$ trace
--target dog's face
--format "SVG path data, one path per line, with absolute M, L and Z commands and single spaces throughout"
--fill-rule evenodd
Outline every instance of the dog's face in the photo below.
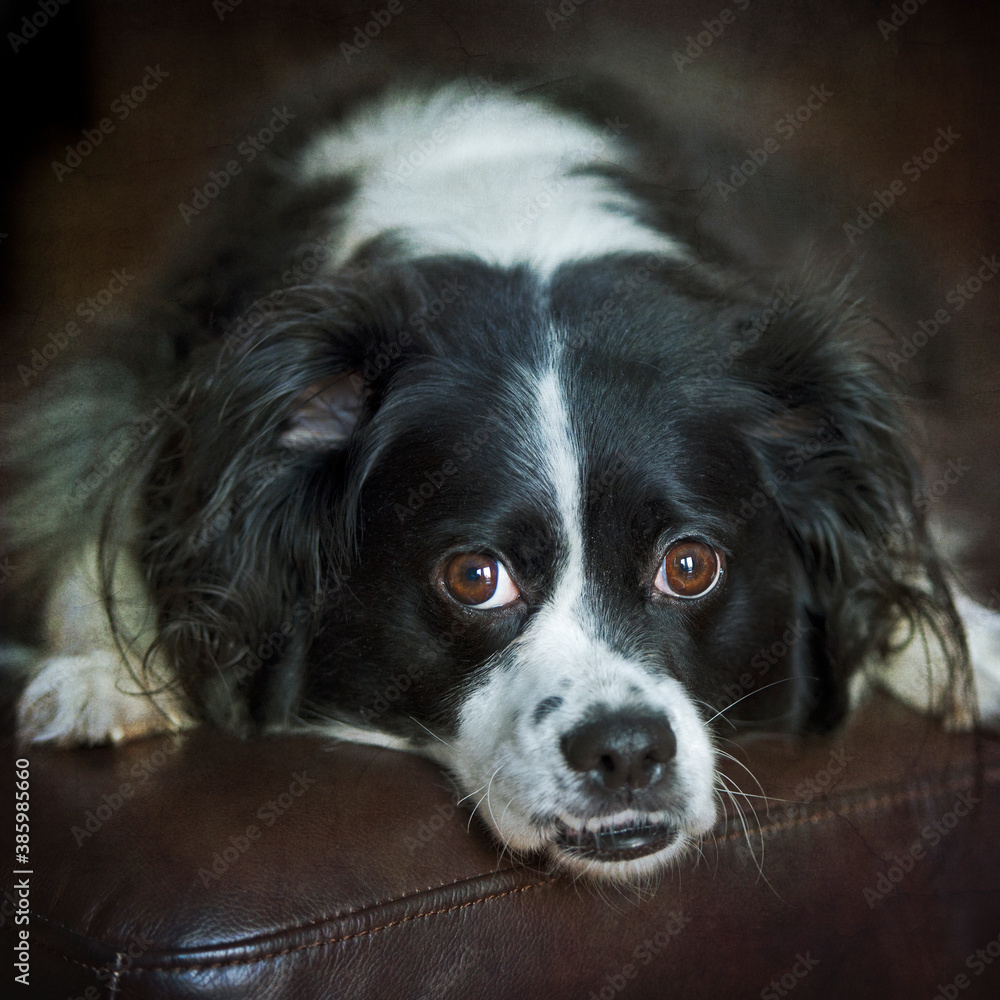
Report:
M 759 487 L 755 463 L 743 435 L 753 395 L 712 366 L 716 350 L 748 315 L 662 289 L 642 288 L 644 301 L 604 324 L 596 340 L 580 291 L 594 276 L 567 277 L 564 303 L 532 315 L 503 315 L 508 328 L 484 337 L 472 303 L 459 307 L 437 333 L 451 343 L 465 328 L 477 351 L 418 355 L 399 365 L 360 442 L 354 461 L 365 469 L 359 496 L 359 551 L 313 650 L 306 702 L 329 714 L 407 737 L 448 766 L 485 821 L 515 850 L 552 852 L 565 867 L 626 875 L 655 868 L 713 825 L 718 792 L 712 731 L 742 717 L 789 729 L 802 724 L 814 683 L 801 563 L 774 507 L 744 506 Z M 782 656 L 759 662 L 779 637 L 792 633 Z
M 878 376 L 844 334 L 842 302 L 821 307 L 726 288 L 720 279 L 659 261 L 612 258 L 565 267 L 544 285 L 528 272 L 452 260 L 387 268 L 388 277 L 321 284 L 252 334 L 231 363 L 211 362 L 183 416 L 184 441 L 166 440 L 162 453 L 185 458 L 170 475 L 204 486 L 214 505 L 192 506 L 165 475 L 161 492 L 150 492 L 148 522 L 158 534 L 144 555 L 165 622 L 163 644 L 204 716 L 228 724 L 236 700 L 263 724 L 310 720 L 357 738 L 420 750 L 447 765 L 478 814 L 513 851 L 546 853 L 561 868 L 624 880 L 657 870 L 711 828 L 724 787 L 716 771 L 717 744 L 737 723 L 789 730 L 832 723 L 844 712 L 849 671 L 884 646 L 901 615 L 932 616 L 938 608 L 929 552 L 912 505 L 912 470 Z M 238 667 L 257 636 L 273 655 L 250 671 Z M 306 596 L 310 627 L 284 642 Z M 205 528 L 222 501 L 229 504 L 225 531 Z M 426 305 L 445 286 L 453 290 L 446 308 Z M 220 697 L 219 663 L 237 666 Z

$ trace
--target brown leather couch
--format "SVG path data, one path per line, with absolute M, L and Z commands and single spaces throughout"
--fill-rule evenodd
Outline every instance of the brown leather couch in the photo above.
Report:
M 878 698 L 832 738 L 799 743 L 768 737 L 734 751 L 762 786 L 736 766 L 731 776 L 747 794 L 742 821 L 732 809 L 698 856 L 638 893 L 574 882 L 502 857 L 484 832 L 454 805 L 447 778 L 431 764 L 404 754 L 301 737 L 243 743 L 207 730 L 104 750 L 30 750 L 31 876 L 12 875 L 13 789 L 3 791 L 5 860 L 2 882 L 3 996 L 75 1000 L 150 998 L 546 998 L 868 998 L 1000 997 L 1000 742 L 986 736 L 950 735 L 894 703 Z M 20 895 L 19 880 L 29 883 L 30 987 L 9 986 Z M 6 783 L 13 783 L 15 751 L 7 749 Z

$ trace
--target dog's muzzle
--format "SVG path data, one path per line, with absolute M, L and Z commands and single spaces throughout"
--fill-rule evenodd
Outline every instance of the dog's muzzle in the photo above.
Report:
M 654 813 L 641 811 L 642 804 L 652 803 L 670 780 L 677 744 L 673 729 L 664 715 L 651 713 L 639 714 L 626 709 L 593 713 L 561 739 L 562 753 L 571 770 L 580 775 L 584 792 L 593 804 L 596 815 L 587 821 L 562 820 L 557 828 L 556 843 L 562 849 L 580 858 L 609 862 L 630 860 L 663 851 L 680 837 L 680 828 Z

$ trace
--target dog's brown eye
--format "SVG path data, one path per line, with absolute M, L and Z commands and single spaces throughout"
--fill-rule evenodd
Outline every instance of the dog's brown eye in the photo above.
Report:
M 443 581 L 450 595 L 461 604 L 478 609 L 488 609 L 508 606 L 519 597 L 519 591 L 513 583 L 504 565 L 492 556 L 478 553 L 461 553 L 451 558 L 444 566 Z
M 710 546 L 697 540 L 685 540 L 674 545 L 668 550 L 660 567 L 655 583 L 656 589 L 671 596 L 683 598 L 696 598 L 706 595 L 715 587 L 721 577 L 722 567 L 721 556 Z

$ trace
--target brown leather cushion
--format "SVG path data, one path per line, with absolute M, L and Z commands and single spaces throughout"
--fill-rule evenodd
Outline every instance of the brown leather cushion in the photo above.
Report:
M 1000 826 L 1000 745 L 984 737 L 946 735 L 896 704 L 877 698 L 836 737 L 803 743 L 764 737 L 736 752 L 758 779 L 770 802 L 743 769 L 729 769 L 743 791 L 749 841 L 733 809 L 698 856 L 639 892 L 594 887 L 513 863 L 453 803 L 448 779 L 431 764 L 408 755 L 300 736 L 243 743 L 204 729 L 177 740 L 160 737 L 111 750 L 31 751 L 30 989 L 17 988 L 17 997 L 211 998 L 594 997 L 927 997 L 996 997 L 1000 975 L 1000 864 L 996 848 Z M 15 877 L 2 876 L 5 977 L 9 983 Z M 12 792 L 6 790 L 4 831 L 12 830 Z

